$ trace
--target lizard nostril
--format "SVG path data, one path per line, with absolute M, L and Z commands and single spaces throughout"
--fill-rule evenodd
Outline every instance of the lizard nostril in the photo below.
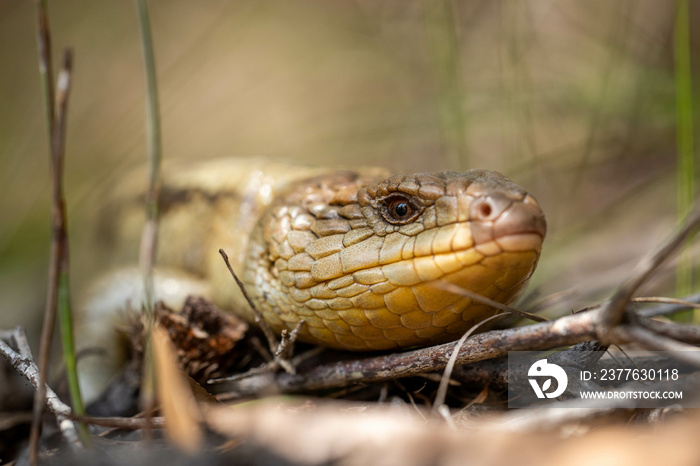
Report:
M 489 193 L 476 198 L 473 202 L 470 209 L 470 220 L 487 224 L 495 222 L 504 214 L 516 200 L 509 196 L 498 193 Z
M 510 202 L 506 199 L 495 198 L 494 196 L 483 196 L 477 199 L 476 199 L 472 207 L 471 215 L 473 220 L 485 222 L 489 222 L 495 220 L 505 209 Z
M 480 216 L 482 219 L 486 219 L 490 217 L 493 211 L 492 206 L 486 201 L 485 201 L 480 204 L 478 208 L 478 212 Z

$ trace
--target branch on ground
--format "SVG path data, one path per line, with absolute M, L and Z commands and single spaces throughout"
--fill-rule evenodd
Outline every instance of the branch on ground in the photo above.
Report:
M 25 378 L 37 389 L 43 381 L 27 340 L 24 330 L 19 327 L 11 332 L 1 332 L 0 337 L 0 354 L 9 362 L 16 372 Z M 71 446 L 76 449 L 82 449 L 82 444 L 79 439 L 78 434 L 73 423 L 70 419 L 72 412 L 71 408 L 60 400 L 56 394 L 46 383 L 44 389 L 45 397 L 44 402 L 49 412 L 55 415 L 60 429 L 64 437 Z

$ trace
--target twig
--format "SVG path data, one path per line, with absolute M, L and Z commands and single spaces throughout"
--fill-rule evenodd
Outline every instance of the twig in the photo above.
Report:
M 696 293 L 683 298 L 677 303 L 670 303 L 660 306 L 656 306 L 639 310 L 635 313 L 640 316 L 649 317 L 668 315 L 676 313 L 685 309 L 689 306 L 694 307 L 700 303 L 700 293 Z
M 231 376 L 217 378 L 208 380 L 207 384 L 218 384 L 234 382 L 249 379 L 255 376 L 269 374 L 275 371 L 277 367 L 277 363 L 275 361 L 269 360 L 269 362 L 262 364 L 243 373 L 235 374 Z M 291 365 L 295 370 L 292 374 L 297 373 L 295 368 L 305 361 L 316 356 L 327 349 L 321 346 L 317 346 L 297 356 L 291 360 Z M 224 394 L 216 398 L 220 401 L 224 401 L 231 398 L 226 395 L 228 394 Z M 298 324 L 295 330 L 300 327 Z
M 250 342 L 252 346 L 257 352 L 265 361 L 270 362 L 274 360 L 273 356 L 270 352 L 269 347 L 266 347 L 258 337 L 253 334 L 250 339 Z
M 481 326 L 490 321 L 504 316 L 504 314 L 497 314 L 481 321 L 470 328 L 457 342 L 445 368 L 444 372 L 441 378 L 437 393 L 433 405 L 433 412 L 436 412 L 444 404 L 446 397 L 448 386 L 455 363 L 459 352 L 467 338 L 477 330 Z
M 243 373 L 235 374 L 231 376 L 224 377 L 212 379 L 210 379 L 206 382 L 209 384 L 217 384 L 230 382 L 234 382 L 252 377 L 261 374 L 268 374 L 272 372 L 276 369 L 276 363 L 273 361 L 262 364 Z
M 660 335 L 640 326 L 634 325 L 624 325 L 616 327 L 613 331 L 615 337 L 621 340 L 633 341 L 642 345 L 649 350 L 670 352 L 669 357 L 700 367 L 700 352 L 698 347 L 677 341 L 662 335 Z
M 268 366 L 269 370 L 274 370 L 280 366 L 287 374 L 293 374 L 296 372 L 288 357 L 299 332 L 305 323 L 302 319 L 289 335 L 283 330 L 282 339 L 279 343 L 274 333 L 264 318 L 247 292 L 245 286 L 241 281 L 233 269 L 226 253 L 222 248 L 218 250 L 236 283 L 253 312 L 256 324 L 261 328 L 267 340 L 270 352 L 273 356 L 274 365 Z M 216 379 L 216 382 L 212 380 L 210 383 L 218 383 L 221 379 Z
M 662 297 L 639 297 L 631 299 L 631 302 L 636 303 L 656 303 L 671 304 L 676 305 L 682 307 L 687 307 L 691 308 L 700 309 L 700 303 L 690 301 L 676 298 Z
M 279 344 L 275 335 L 250 297 L 245 287 L 231 266 L 228 256 L 223 249 L 219 249 L 219 252 L 236 283 L 253 312 L 256 324 L 260 327 L 267 340 L 270 351 L 274 354 L 279 345 Z
M 502 391 L 507 390 L 507 362 L 506 358 L 496 358 L 456 367 L 451 378 L 462 385 L 483 387 L 487 385 L 492 388 L 498 391 Z
M 683 299 L 663 297 L 640 297 L 632 298 L 629 302 L 636 303 L 662 303 L 663 305 L 638 310 L 635 312 L 638 316 L 651 317 L 670 315 L 688 308 L 700 308 L 700 292 L 689 296 Z M 575 312 L 579 313 L 602 308 L 607 303 L 602 303 L 587 307 Z
M 366 383 L 396 379 L 444 369 L 451 355 L 455 355 L 455 365 L 462 365 L 507 355 L 508 351 L 540 351 L 595 340 L 600 332 L 599 321 L 602 309 L 562 317 L 553 321 L 516 328 L 490 331 L 470 336 L 456 352 L 459 341 L 410 351 L 354 360 L 327 363 L 301 370 L 296 375 L 281 373 L 275 375 L 267 374 L 245 378 L 237 377 L 237 382 L 230 385 L 231 397 L 255 394 L 264 389 L 273 389 L 279 392 L 304 392 L 338 387 L 353 383 Z M 609 334 L 614 344 L 624 344 L 633 341 L 638 342 L 649 348 L 669 350 L 675 342 L 675 349 L 681 349 L 680 343 L 649 331 L 640 332 L 638 327 L 626 325 Z M 696 357 L 692 357 L 691 364 L 700 365 Z M 698 349 L 687 345 L 682 345 L 683 349 Z
M 54 99 L 53 66 L 51 44 L 51 37 L 48 16 L 47 0 L 35 0 L 37 11 L 37 45 L 39 61 L 39 69 L 42 87 L 45 115 L 49 141 L 53 136 L 54 114 Z
M 63 66 L 58 77 L 56 105 L 51 105 L 50 110 L 52 116 L 51 133 L 51 151 L 50 160 L 52 184 L 52 238 L 47 303 L 44 320 L 40 350 L 39 371 L 41 377 L 45 377 L 49 367 L 51 343 L 57 308 L 60 313 L 61 333 L 70 391 L 74 407 L 77 412 L 84 412 L 78 381 L 72 330 L 72 321 L 69 292 L 69 262 L 65 202 L 63 192 L 63 163 L 65 152 L 66 126 L 68 98 L 70 90 L 72 65 L 72 52 L 67 48 L 64 53 Z M 30 460 L 34 465 L 38 460 L 38 447 L 41 431 L 41 422 L 44 408 L 45 380 L 41 380 L 35 395 L 33 424 L 30 436 Z M 45 29 L 39 36 L 49 41 L 48 20 L 45 11 L 39 13 L 41 29 Z M 49 55 L 50 44 L 46 43 L 40 46 L 41 62 Z M 89 442 L 88 432 L 82 427 L 81 436 L 85 442 Z M 46 75 L 49 80 L 51 75 Z
M 280 363 L 285 363 L 288 367 L 283 366 L 286 372 L 291 373 L 295 373 L 295 368 L 289 361 L 296 341 L 299 333 L 305 324 L 305 322 L 302 318 L 291 332 L 288 332 L 287 329 L 283 329 L 281 336 L 280 343 L 275 353 L 275 357 L 280 359 Z
M 30 434 L 29 455 L 30 464 L 34 465 L 38 464 L 38 452 L 45 398 L 45 378 L 50 362 L 50 352 L 55 320 L 56 309 L 58 297 L 58 265 L 59 249 L 56 241 L 52 240 L 47 294 L 45 311 L 43 320 L 39 356 L 39 377 L 38 388 L 35 396 L 33 410 L 34 417 Z M 54 114 L 54 97 L 51 46 L 51 38 L 46 0 L 36 0 L 37 18 L 37 43 L 39 66 L 48 136 L 50 142 L 53 136 Z
M 241 381 L 259 375 L 268 374 L 272 373 L 277 367 L 275 362 L 271 360 L 267 360 L 270 361 L 243 373 L 235 374 L 230 376 L 212 379 L 207 380 L 207 384 L 218 384 Z M 317 356 L 327 349 L 321 346 L 317 346 L 295 357 L 291 361 L 291 366 L 295 368 L 307 360 Z M 224 394 L 216 397 L 220 401 L 224 401 L 232 398 L 225 394 Z
M 6 431 L 11 429 L 17 426 L 24 425 L 32 422 L 33 417 L 33 413 L 30 411 L 25 412 L 19 411 L 21 412 L 0 412 L 0 431 Z
M 24 377 L 39 391 L 40 384 L 44 383 L 44 398 L 45 404 L 49 411 L 55 415 L 61 431 L 70 446 L 77 450 L 83 448 L 73 424 L 70 420 L 71 408 L 60 400 L 54 391 L 46 385 L 44 379 L 35 362 L 24 331 L 21 327 L 17 327 L 8 337 L 0 338 L 0 354 L 9 362 L 16 372 Z M 17 352 L 4 340 L 13 341 L 17 348 Z
M 233 384 L 229 389 L 241 396 L 257 393 L 258 390 L 271 388 L 281 392 L 291 392 L 310 391 L 343 386 L 352 383 L 374 382 L 411 376 L 444 369 L 450 356 L 454 352 L 457 342 L 444 344 L 400 353 L 396 353 L 362 359 L 336 362 L 316 366 L 305 370 L 301 370 L 295 375 L 280 372 L 271 380 L 268 373 L 256 381 L 255 377 Z M 506 355 L 508 351 L 529 350 L 535 351 L 570 345 L 596 338 L 598 310 L 561 318 L 557 320 L 518 328 L 490 331 L 471 336 L 457 353 L 455 364 L 460 365 Z
M 673 322 L 667 322 L 640 317 L 637 322 L 645 328 L 655 333 L 681 342 L 700 345 L 700 326 L 687 324 L 680 324 Z
M 639 287 L 648 280 L 654 272 L 697 228 L 700 223 L 700 210 L 690 215 L 681 229 L 664 242 L 657 252 L 642 261 L 634 272 L 631 279 L 626 282 L 603 308 L 600 316 L 601 322 L 601 339 L 605 340 L 607 331 L 611 330 L 622 321 L 628 304 Z
M 133 417 L 129 418 L 119 417 L 100 417 L 71 415 L 67 416 L 75 421 L 89 424 L 118 429 L 135 430 L 144 429 L 147 427 L 154 429 L 163 428 L 165 425 L 165 418 L 156 416 L 148 418 L 142 417 Z

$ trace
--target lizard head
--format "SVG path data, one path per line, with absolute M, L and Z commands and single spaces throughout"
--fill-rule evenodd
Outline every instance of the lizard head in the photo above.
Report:
M 537 264 L 546 232 L 545 216 L 534 197 L 499 173 L 486 170 L 471 170 L 464 173 L 412 174 L 394 176 L 379 180 L 348 173 L 316 178 L 297 184 L 269 209 L 255 235 L 260 236 L 246 275 L 255 288 L 270 291 L 257 297 L 266 319 L 276 328 L 292 327 L 302 318 L 305 322 L 301 335 L 303 339 L 333 347 L 355 350 L 388 349 L 437 343 L 457 338 L 475 324 L 498 312 L 487 305 L 448 291 L 435 284 L 445 282 L 501 303 L 509 303 L 523 290 Z

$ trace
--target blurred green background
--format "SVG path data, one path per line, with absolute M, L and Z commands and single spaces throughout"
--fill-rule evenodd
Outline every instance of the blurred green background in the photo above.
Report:
M 597 0 L 349 1 L 154 0 L 149 2 L 157 62 L 166 160 L 261 155 L 332 165 L 384 165 L 401 172 L 477 167 L 499 170 L 538 196 L 548 216 L 550 232 L 534 283 L 543 294 L 577 288 L 579 295 L 563 304 L 565 312 L 620 284 L 642 256 L 669 233 L 676 222 L 676 121 L 673 36 L 674 2 L 663 0 Z M 88 249 L 86 237 L 107 185 L 145 162 L 144 79 L 135 5 L 129 1 L 64 0 L 48 2 L 56 63 L 64 45 L 75 49 L 74 89 L 70 100 L 65 171 L 76 291 L 101 268 L 99 250 Z M 48 148 L 37 65 L 34 3 L 29 1 L 0 1 L 0 260 L 0 329 L 22 324 L 35 329 L 44 304 L 49 235 Z M 673 294 L 672 272 L 658 279 L 651 290 Z M 699 24 L 700 6 L 691 1 L 691 24 Z M 698 50 L 698 34 L 691 34 L 691 50 Z

